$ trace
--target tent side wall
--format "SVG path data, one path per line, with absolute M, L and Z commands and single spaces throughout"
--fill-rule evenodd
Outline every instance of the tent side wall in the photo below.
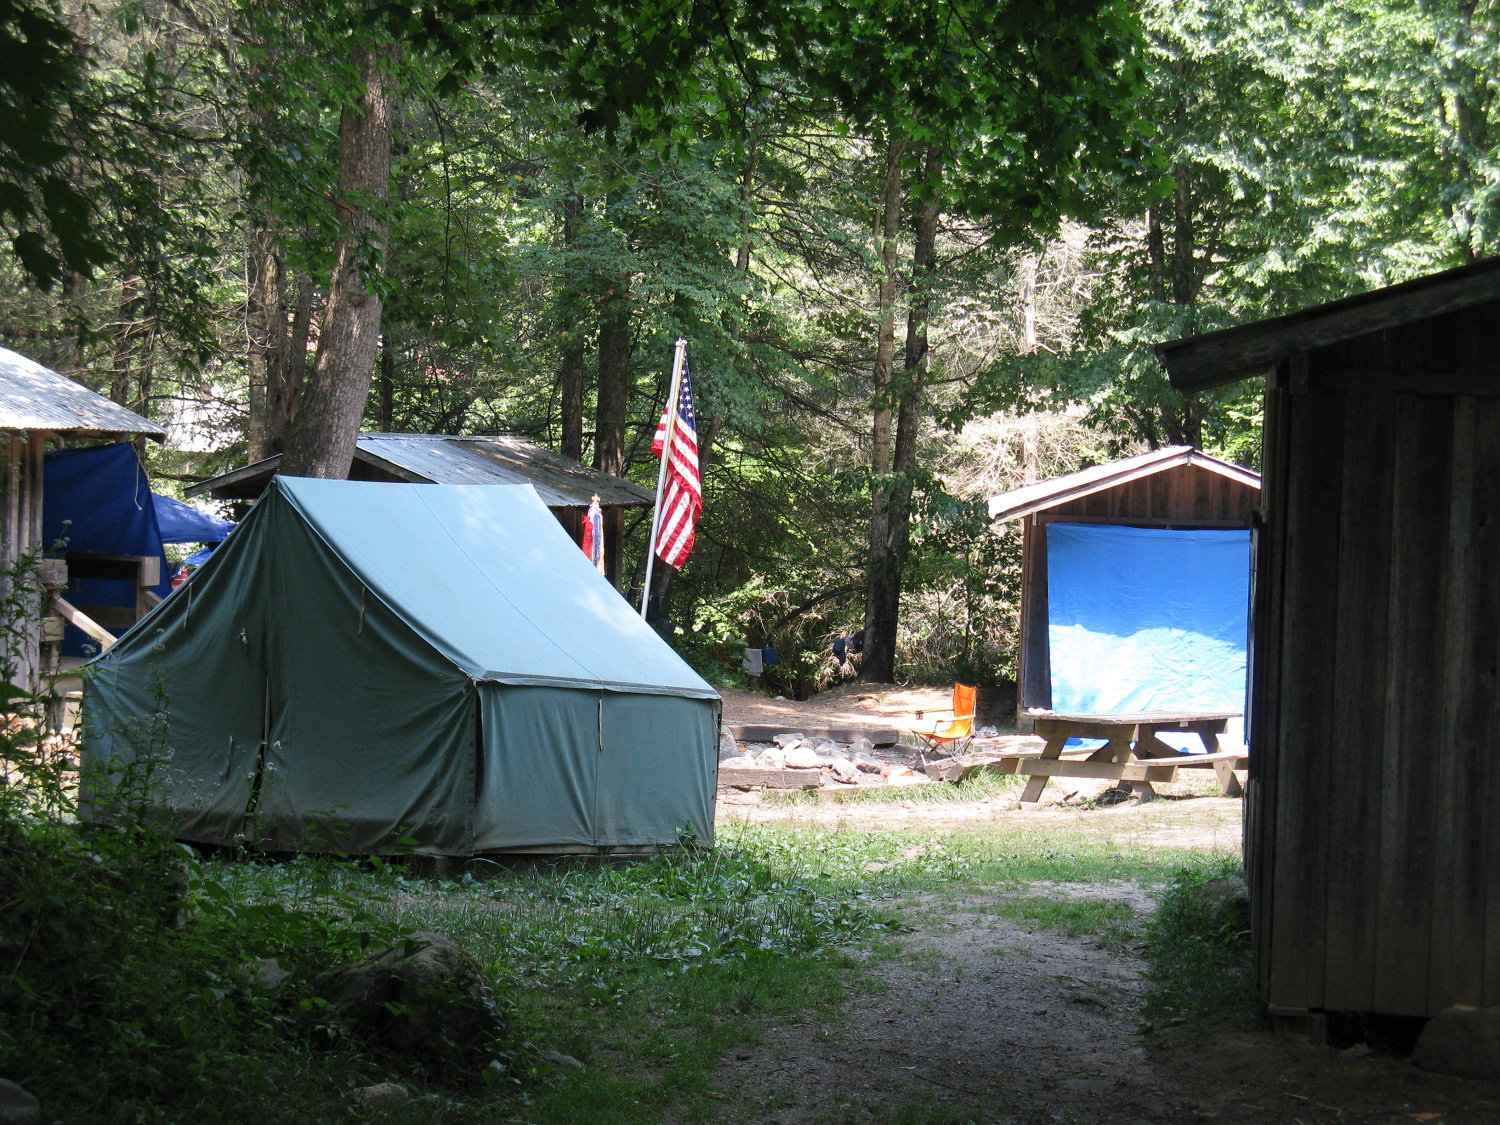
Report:
M 1454 1003 L 1500 1006 L 1500 818 L 1490 797 L 1500 734 L 1500 597 L 1500 361 L 1491 341 L 1500 307 L 1493 303 L 1294 355 L 1268 391 L 1267 481 L 1270 523 L 1258 557 L 1260 605 L 1252 703 L 1252 781 L 1246 833 L 1260 989 L 1274 1015 L 1333 1010 L 1428 1017 Z
M 259 560 L 236 545 L 225 547 L 189 585 L 174 593 L 86 670 L 83 731 L 86 777 L 98 782 L 102 772 L 127 783 L 121 799 L 143 800 L 178 829 L 179 838 L 202 844 L 232 845 L 244 842 L 245 817 L 259 763 L 266 714 L 265 602 L 255 595 L 260 586 Z M 85 815 L 107 817 L 111 792 L 91 782 L 84 789 Z M 193 705 L 194 700 L 207 698 L 212 705 Z
M 474 851 L 483 852 L 643 847 L 673 843 L 682 829 L 692 829 L 700 841 L 712 842 L 717 752 L 718 701 L 649 694 L 482 683 L 480 687 L 483 740 Z
M 1176 465 L 1145 477 L 1056 505 L 1023 518 L 1023 585 L 1018 676 L 1018 707 L 1023 718 L 1028 708 L 1052 708 L 1051 672 L 1048 648 L 1049 627 L 1046 528 L 1052 522 L 1109 524 L 1163 528 L 1249 528 L 1260 497 L 1259 489 L 1195 465 Z
M 272 850 L 336 850 L 364 854 L 409 851 L 413 839 L 419 848 L 445 854 L 468 854 L 472 844 L 478 711 L 474 684 L 359 581 L 307 522 L 278 496 L 260 537 L 272 606 L 268 619 L 268 747 L 255 828 L 262 845 Z

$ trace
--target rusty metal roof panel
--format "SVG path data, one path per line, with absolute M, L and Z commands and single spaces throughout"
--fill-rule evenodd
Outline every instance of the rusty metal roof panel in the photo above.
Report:
M 548 507 L 587 507 L 595 494 L 605 506 L 650 506 L 654 493 L 632 482 L 586 466 L 522 438 L 507 436 L 432 436 L 401 434 L 364 434 L 358 440 L 358 456 L 372 461 L 377 459 L 417 479 L 446 484 L 531 484 Z
M 16 352 L 0 347 L 0 430 L 40 431 L 82 437 L 145 434 L 162 441 L 167 434 L 163 428 L 66 377 Z
M 506 436 L 461 437 L 408 434 L 362 434 L 357 441 L 355 459 L 399 480 L 415 483 L 462 484 L 531 484 L 548 508 L 586 508 L 595 494 L 606 507 L 646 507 L 652 505 L 655 492 L 623 479 L 579 463 L 522 438 Z M 246 499 L 260 494 L 277 470 L 279 455 L 196 484 L 185 491 L 188 498 L 209 493 L 217 497 Z

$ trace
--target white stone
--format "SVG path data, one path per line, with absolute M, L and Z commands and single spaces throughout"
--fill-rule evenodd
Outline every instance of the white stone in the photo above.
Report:
M 854 762 L 842 757 L 832 759 L 828 764 L 827 768 L 830 774 L 842 782 L 853 784 L 858 782 L 860 772 Z
M 786 753 L 778 748 L 769 748 L 755 756 L 755 763 L 759 768 L 770 769 L 782 769 L 785 765 Z
M 848 745 L 848 756 L 857 761 L 859 757 L 871 754 L 874 750 L 874 745 L 868 738 L 859 737 Z
M 824 759 L 812 749 L 805 746 L 799 745 L 785 750 L 785 767 L 792 769 L 813 769 L 821 767 L 824 763 Z
M 743 769 L 748 768 L 757 768 L 758 764 L 757 759 L 747 754 L 741 754 L 736 756 L 722 759 L 719 764 L 721 768 Z
M 800 733 L 779 733 L 773 737 L 773 742 L 785 749 L 795 744 L 799 744 L 804 740 L 805 736 Z

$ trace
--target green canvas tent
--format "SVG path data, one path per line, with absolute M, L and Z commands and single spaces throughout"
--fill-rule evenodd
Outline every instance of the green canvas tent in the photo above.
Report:
M 718 696 L 642 620 L 585 558 L 529 486 L 451 486 L 278 478 L 239 528 L 195 575 L 93 663 L 85 695 L 85 762 L 95 777 L 124 769 L 167 715 L 155 739 L 166 747 L 153 796 L 185 841 L 280 850 L 333 849 L 359 854 L 395 851 L 404 835 L 425 851 L 451 855 L 520 851 L 560 852 L 671 843 L 684 827 L 711 841 L 717 761 Z

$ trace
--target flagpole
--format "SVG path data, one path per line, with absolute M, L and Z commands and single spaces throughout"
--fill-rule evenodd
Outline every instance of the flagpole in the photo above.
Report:
M 647 556 L 640 608 L 642 619 L 646 618 L 654 560 L 656 555 L 655 548 L 660 520 L 660 505 L 678 417 L 678 403 L 687 339 L 678 337 L 675 348 L 671 381 L 666 411 L 666 422 L 655 502 L 653 508 L 653 518 L 647 546 Z

